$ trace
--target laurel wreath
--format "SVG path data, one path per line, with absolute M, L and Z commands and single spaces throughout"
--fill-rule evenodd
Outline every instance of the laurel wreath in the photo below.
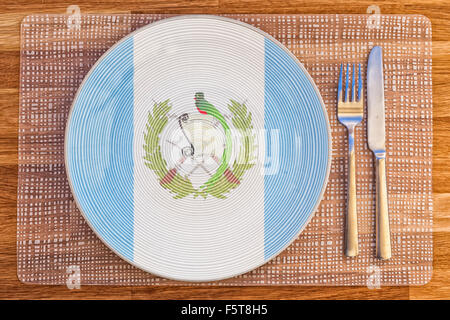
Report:
M 155 173 L 162 186 L 170 191 L 175 199 L 180 199 L 192 194 L 196 198 L 200 196 L 206 199 L 208 195 L 221 199 L 226 199 L 226 194 L 239 185 L 230 181 L 224 174 L 217 179 L 214 183 L 198 189 L 194 188 L 190 180 L 177 173 L 171 175 L 170 182 L 161 183 L 166 176 L 170 173 L 166 162 L 162 156 L 160 144 L 160 135 L 167 124 L 169 119 L 167 115 L 171 108 L 169 100 L 154 103 L 152 111 L 148 113 L 148 119 L 144 136 L 144 143 L 143 147 L 145 152 L 144 161 L 145 165 Z M 228 108 L 232 115 L 232 124 L 240 133 L 240 137 L 241 146 L 237 157 L 230 168 L 228 167 L 229 172 L 240 182 L 246 171 L 253 167 L 255 158 L 254 152 L 255 148 L 252 120 L 252 116 L 245 105 L 231 99 Z

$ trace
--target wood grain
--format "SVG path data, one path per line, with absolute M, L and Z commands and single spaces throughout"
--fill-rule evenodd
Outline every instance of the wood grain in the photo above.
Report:
M 448 164 L 450 160 L 449 148 L 450 102 L 450 76 L 448 72 L 450 65 L 450 4 L 447 0 L 377 1 L 382 13 L 399 14 L 422 14 L 430 18 L 433 26 L 433 72 L 434 128 L 433 171 L 434 225 L 434 267 L 433 278 L 427 285 L 420 287 L 385 287 L 374 291 L 363 287 L 219 287 L 207 288 L 183 287 L 83 287 L 79 290 L 70 290 L 62 286 L 57 287 L 26 285 L 19 282 L 16 275 L 16 224 L 17 152 L 20 22 L 26 15 L 34 13 L 64 13 L 71 3 L 63 1 L 46 1 L 26 0 L 15 1 L 7 0 L 0 5 L 0 77 L 0 176 L 2 188 L 0 194 L 0 280 L 0 298 L 13 299 L 96 299 L 100 298 L 121 299 L 303 299 L 450 299 L 450 189 Z M 195 0 L 191 1 L 175 0 L 163 0 L 123 2 L 116 0 L 90 2 L 86 0 L 76 1 L 83 13 L 122 13 L 126 12 L 197 13 L 362 13 L 375 1 L 291 0 Z

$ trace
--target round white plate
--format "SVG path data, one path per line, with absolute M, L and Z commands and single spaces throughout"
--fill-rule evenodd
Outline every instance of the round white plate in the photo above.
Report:
M 103 55 L 86 76 L 74 100 L 67 124 L 65 152 L 67 173 L 75 200 L 88 223 L 105 244 L 125 260 L 142 269 L 162 277 L 190 281 L 209 281 L 227 278 L 252 270 L 276 256 L 294 240 L 309 222 L 321 199 L 328 179 L 331 141 L 327 114 L 318 90 L 303 66 L 284 46 L 267 34 L 247 24 L 221 17 L 194 15 L 166 19 L 140 29 L 121 40 Z

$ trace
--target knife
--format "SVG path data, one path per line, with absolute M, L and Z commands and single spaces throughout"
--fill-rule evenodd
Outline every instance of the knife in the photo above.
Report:
M 376 162 L 376 249 L 378 258 L 385 260 L 391 258 L 391 248 L 389 218 L 386 172 L 385 123 L 384 88 L 383 73 L 383 66 L 382 49 L 378 46 L 374 46 L 370 54 L 368 62 L 367 79 L 367 88 L 368 120 L 367 126 L 368 132 L 368 144 L 375 156 Z

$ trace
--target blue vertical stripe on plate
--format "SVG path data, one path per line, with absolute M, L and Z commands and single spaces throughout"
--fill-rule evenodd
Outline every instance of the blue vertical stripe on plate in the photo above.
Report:
M 266 37 L 265 42 L 265 107 L 266 151 L 264 186 L 264 259 L 268 260 L 289 244 L 308 222 L 319 199 L 326 178 L 329 153 L 329 142 L 327 122 L 319 95 L 306 73 L 292 56 L 271 40 Z M 274 160 L 276 147 L 272 139 L 274 135 L 274 130 L 278 130 L 278 160 Z M 274 163 L 278 168 L 272 172 Z
M 134 77 L 133 54 L 133 38 L 130 37 L 117 45 L 94 67 L 82 86 L 77 96 L 70 119 L 66 144 L 66 153 L 68 169 L 70 173 L 72 189 L 78 204 L 95 232 L 113 249 L 127 259 L 133 261 L 134 208 L 133 204 L 134 178 L 133 144 L 134 126 L 134 104 L 133 85 Z

